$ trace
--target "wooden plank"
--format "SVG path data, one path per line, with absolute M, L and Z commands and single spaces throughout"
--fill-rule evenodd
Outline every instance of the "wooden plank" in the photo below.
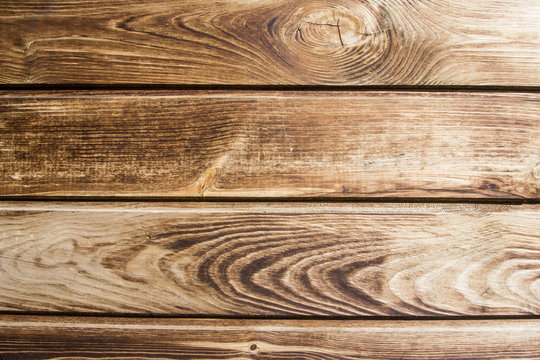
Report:
M 0 311 L 119 313 L 145 313 L 187 315 L 240 315 L 335 316 L 410 315 L 433 316 L 540 314 L 540 206 L 511 205 L 417 204 L 207 203 L 79 203 L 5 202 L 0 205 Z
M 540 86 L 540 0 L 452 0 L 395 0 L 336 0 L 329 3 L 312 0 L 263 0 L 249 1 L 227 0 L 128 0 L 111 2 L 102 0 L 61 0 L 44 2 L 31 0 L 5 0 L 0 3 L 0 82 L 13 84 L 44 83 L 76 83 L 243 84 L 454 85 L 481 85 Z
M 411 321 L 350 321 L 256 320 L 100 318 L 9 316 L 0 316 L 0 350 L 3 359 L 100 358 L 177 359 L 307 359 L 531 359 L 540 357 L 540 320 L 479 320 Z
M 70 196 L 288 197 L 292 196 L 359 197 L 538 198 L 540 194 L 540 93 L 350 92 L 227 91 L 45 92 L 0 92 L 0 147 L 2 158 L 0 165 L 0 195 Z

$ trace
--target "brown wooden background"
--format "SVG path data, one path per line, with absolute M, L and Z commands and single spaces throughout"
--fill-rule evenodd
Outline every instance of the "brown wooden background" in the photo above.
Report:
M 540 1 L 502 0 L 219 0 L 71 0 L 3 0 L 0 11 L 0 359 L 134 358 L 159 359 L 201 358 L 208 359 L 528 359 L 540 357 Z

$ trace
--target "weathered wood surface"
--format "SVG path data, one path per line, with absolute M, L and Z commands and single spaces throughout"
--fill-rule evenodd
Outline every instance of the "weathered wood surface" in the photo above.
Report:
M 386 204 L 238 203 L 203 203 L 155 204 L 3 202 L 0 206 L 0 311 L 133 313 L 229 315 L 299 315 L 341 316 L 362 315 L 413 315 L 432 316 L 540 314 L 540 211 L 539 206 L 438 204 Z
M 0 350 L 3 359 L 42 359 L 91 358 L 186 359 L 394 359 L 540 359 L 540 320 L 444 321 L 341 321 L 271 320 L 157 319 L 149 319 L 6 316 L 0 316 Z
M 284 197 L 294 196 L 383 197 L 539 198 L 540 193 L 540 94 L 531 93 L 421 92 L 307 92 L 223 91 L 47 92 L 0 92 L 0 152 L 0 195 L 65 196 L 73 195 L 86 196 Z
M 539 86 L 540 79 L 540 0 L 535 0 L 421 0 L 415 1 L 357 0 L 265 0 L 249 1 L 227 0 L 131 0 L 117 1 L 91 0 L 67 1 L 3 0 L 0 4 L 0 83 L 103 83 L 249 84 L 485 85 Z

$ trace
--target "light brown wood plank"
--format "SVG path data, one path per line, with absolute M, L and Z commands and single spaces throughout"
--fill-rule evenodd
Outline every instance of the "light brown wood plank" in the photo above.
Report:
M 406 315 L 436 316 L 540 314 L 540 206 L 436 204 L 393 204 L 229 203 L 206 203 L 152 204 L 5 202 L 0 205 L 0 311 L 131 313 L 226 315 L 299 315 L 337 316 Z
M 0 163 L 0 195 L 80 196 L 281 197 L 299 196 L 359 197 L 538 198 L 540 194 L 540 94 L 531 93 L 421 92 L 367 92 L 207 91 L 61 92 L 0 92 L 0 147 L 2 159 Z
M 200 359 L 420 359 L 540 359 L 540 320 L 424 321 L 330 321 L 282 320 L 148 319 L 9 316 L 0 316 L 0 350 L 3 359 L 54 359 L 77 358 Z
M 327 2 L 314 0 L 262 0 L 250 1 L 228 0 L 129 0 L 112 2 L 103 0 L 55 1 L 5 0 L 0 3 L 0 82 L 13 84 L 44 83 L 71 83 L 248 84 L 435 85 L 481 85 L 540 86 L 540 0 L 416 0 L 336 0 Z

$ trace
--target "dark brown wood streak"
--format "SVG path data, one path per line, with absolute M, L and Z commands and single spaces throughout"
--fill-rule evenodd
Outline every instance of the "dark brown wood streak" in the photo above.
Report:
M 540 261 L 539 212 L 536 206 L 411 204 L 211 203 L 155 204 L 139 203 L 116 204 L 96 203 L 13 203 L 3 203 L 0 208 L 0 311 L 186 314 L 206 315 L 369 316 L 375 315 L 410 316 L 515 315 L 540 314 Z
M 59 196 L 148 196 L 256 198 L 271 197 L 329 197 L 524 198 L 539 199 L 540 189 L 540 95 L 535 93 L 417 92 L 392 92 L 184 91 L 156 91 L 108 92 L 62 91 L 56 92 L 0 92 L 0 152 L 0 195 Z
M 58 1 L 4 0 L 0 4 L 0 83 L 18 84 L 39 83 L 77 83 L 112 84 L 122 83 L 266 85 L 272 84 L 425 85 L 485 85 L 540 86 L 540 1 L 440 0 L 391 0 L 260 0 L 254 1 L 220 0 L 199 1 L 193 0 L 126 0 L 113 2 L 101 0 Z
M 536 359 L 540 357 L 540 324 L 537 320 L 448 321 L 369 321 L 241 320 L 147 319 L 8 316 L 0 316 L 0 351 L 4 360 L 71 359 L 306 359 L 328 359 L 341 360 L 364 359 L 393 359 L 397 360 L 416 359 Z

